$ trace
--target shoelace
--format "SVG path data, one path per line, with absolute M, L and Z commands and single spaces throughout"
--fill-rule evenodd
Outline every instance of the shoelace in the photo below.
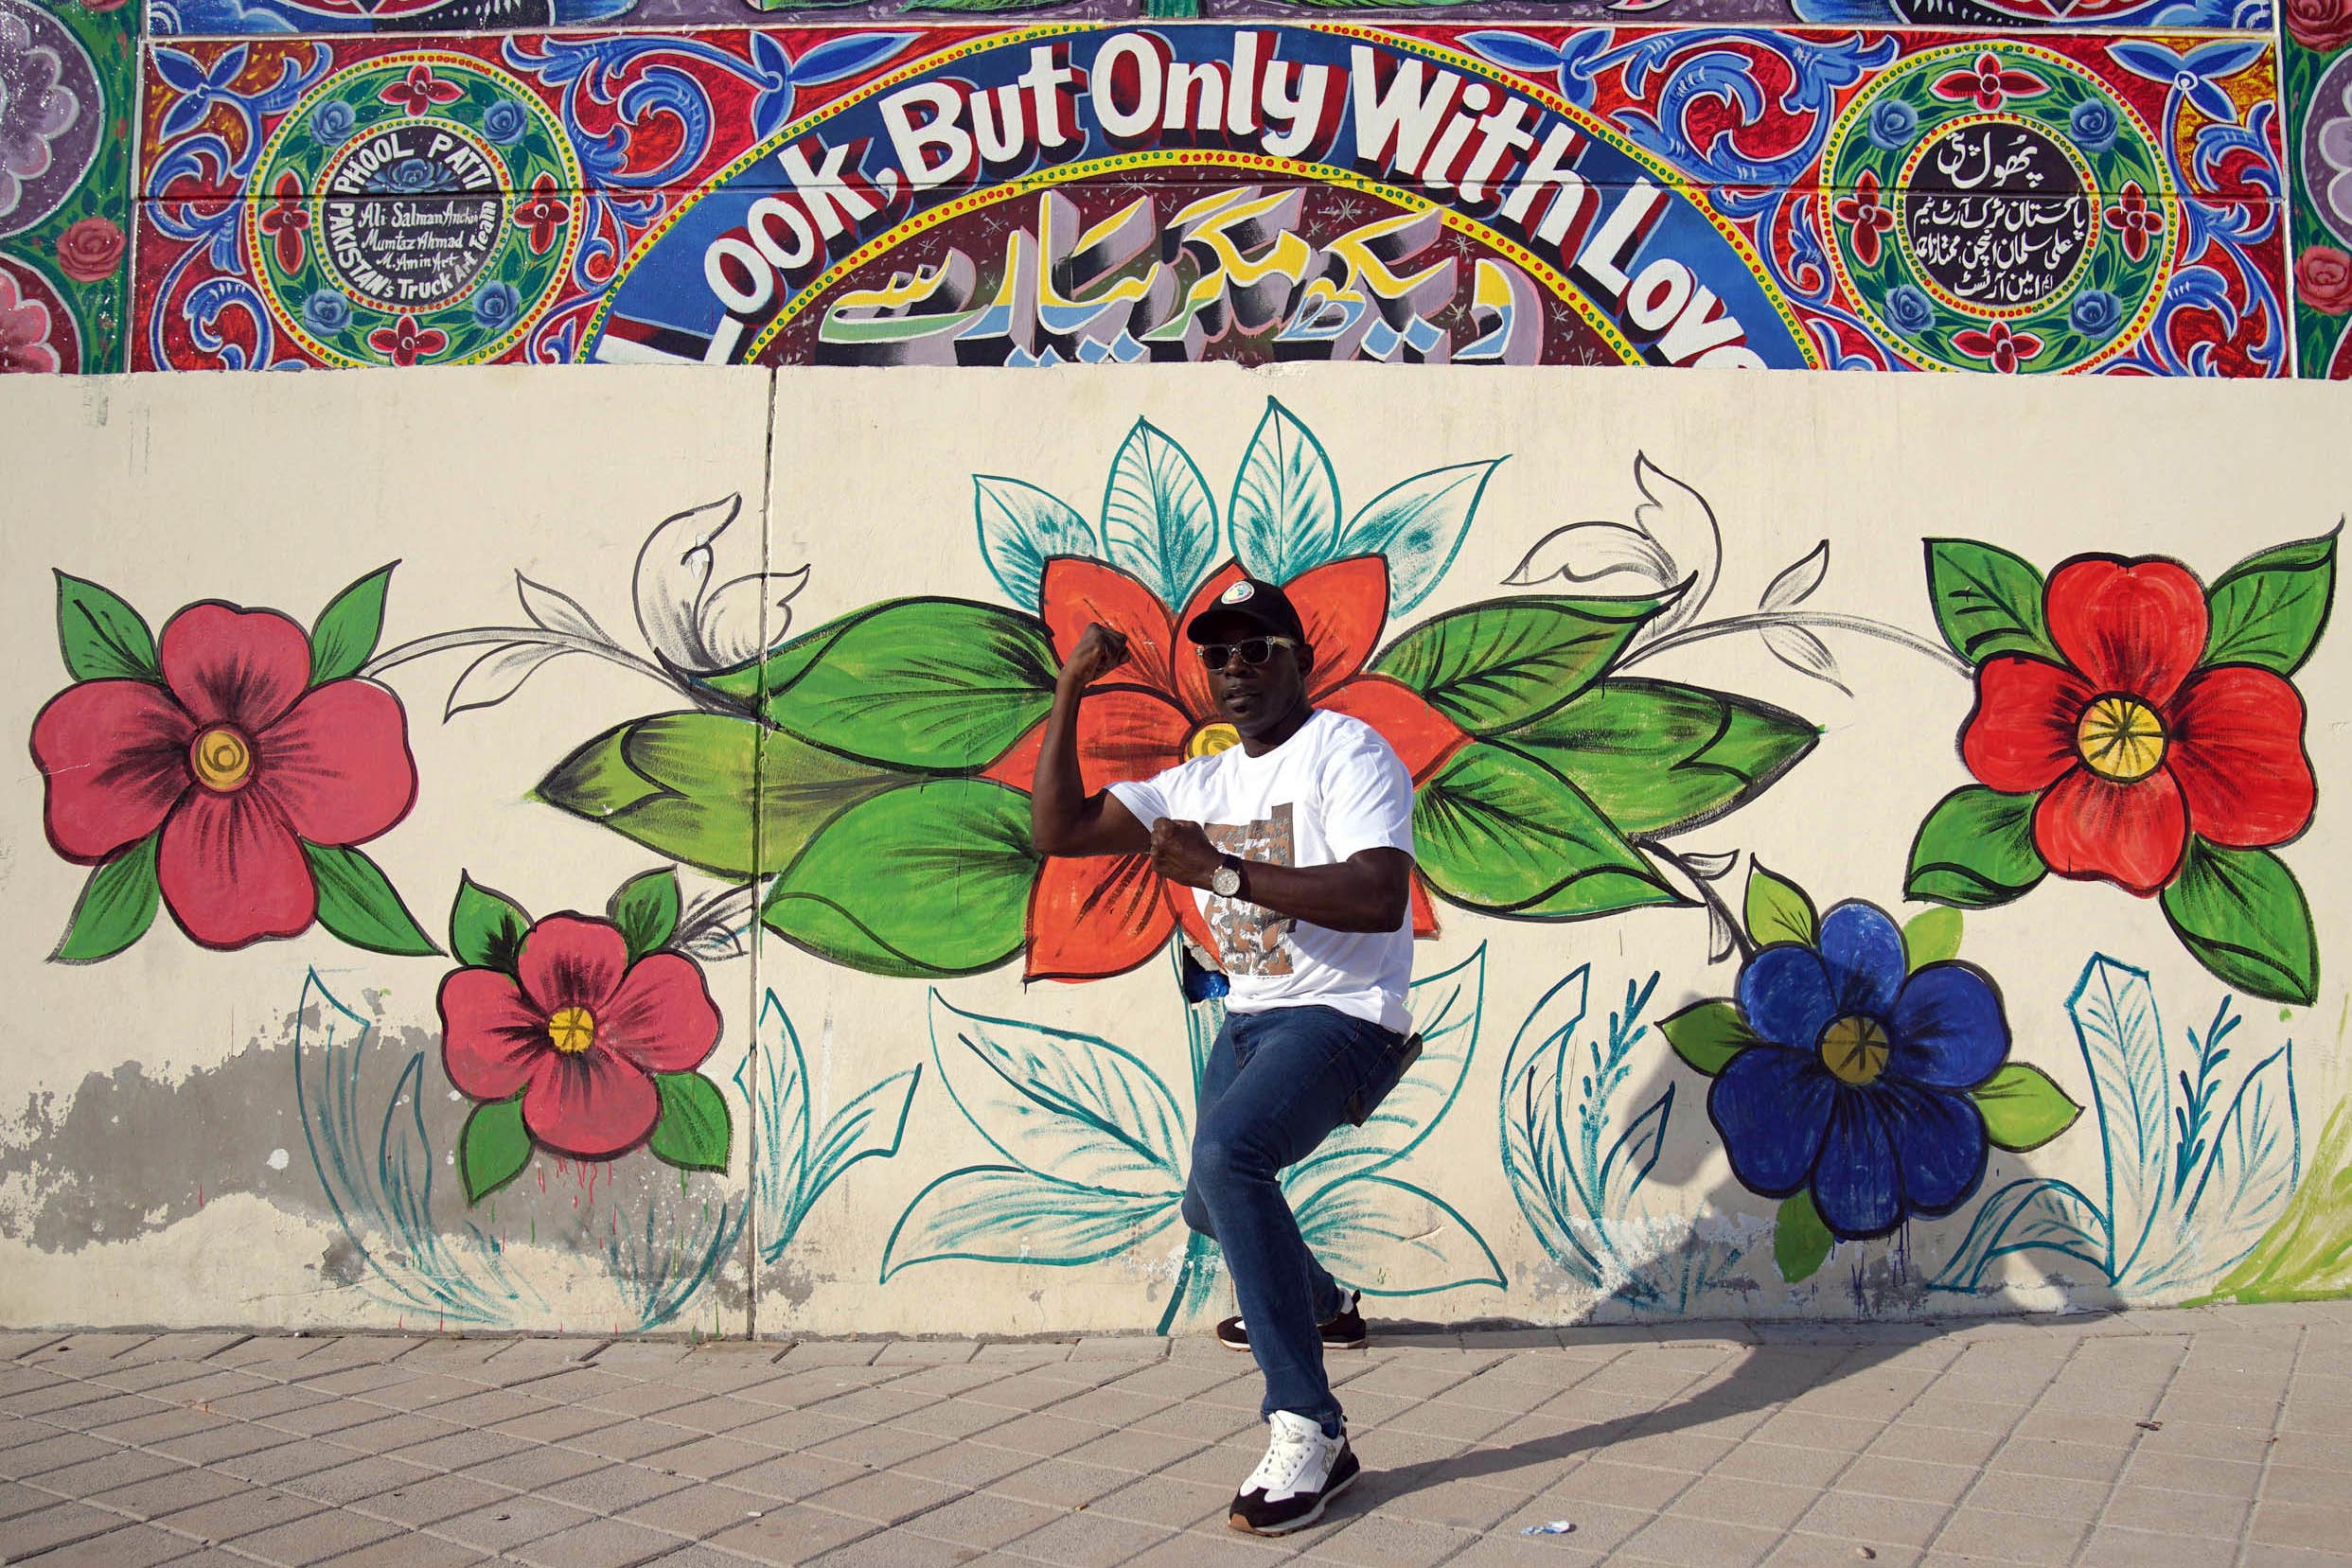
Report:
M 1298 1480 L 1315 1457 L 1321 1434 L 1311 1426 L 1300 1430 L 1277 1421 L 1266 1453 L 1242 1489 L 1246 1492 L 1257 1489 L 1270 1496 L 1294 1491 Z

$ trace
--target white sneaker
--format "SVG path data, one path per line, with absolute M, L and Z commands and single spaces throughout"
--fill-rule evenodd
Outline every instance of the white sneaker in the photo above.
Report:
M 1274 1536 L 1310 1525 L 1321 1516 L 1329 1500 L 1346 1489 L 1360 1474 L 1360 1465 L 1347 1442 L 1344 1427 L 1339 1437 L 1325 1437 L 1317 1422 L 1289 1411 L 1276 1411 L 1269 1417 L 1270 1441 L 1266 1453 L 1233 1500 L 1228 1521 L 1231 1527 L 1249 1533 Z

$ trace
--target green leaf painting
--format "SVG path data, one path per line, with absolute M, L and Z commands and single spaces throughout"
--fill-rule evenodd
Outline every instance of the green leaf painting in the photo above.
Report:
M 1663 835 L 1686 831 L 1721 818 L 1754 800 L 1814 749 L 1819 728 L 1793 714 L 1754 700 L 1676 683 L 1635 678 L 1602 679 L 1565 704 L 1508 733 L 1507 743 L 1546 764 L 1570 782 L 1625 836 Z
M 143 617 L 124 600 L 108 589 L 60 571 L 54 573 L 57 585 L 57 620 L 62 658 L 75 680 L 123 678 L 151 681 L 162 680 L 155 640 Z
M 1758 1038 L 1741 1016 L 1738 1008 L 1728 999 L 1713 999 L 1697 1003 L 1661 1021 L 1657 1026 L 1678 1056 L 1696 1071 L 1710 1077 L 1722 1071 L 1739 1052 L 1757 1043 Z
M 2032 823 L 2035 796 L 2003 794 L 1973 784 L 1952 792 L 1933 809 L 1915 837 L 1905 886 L 1906 896 L 1966 908 L 1982 908 L 2010 902 L 2030 890 L 2048 872 L 2035 845 Z
M 352 945 L 389 955 L 422 956 L 440 952 L 411 914 L 380 869 L 360 850 L 304 844 L 303 849 L 317 887 L 317 921 L 331 933 Z
M 681 911 L 681 895 L 676 872 L 667 869 L 639 874 L 623 885 L 609 901 L 608 915 L 621 931 L 627 943 L 628 958 L 632 963 L 667 944 L 677 926 Z
M 2339 530 L 2323 537 L 2288 543 L 2254 555 L 2223 573 L 2208 590 L 2209 630 L 2203 663 L 2246 663 L 2291 677 L 2308 660 L 2330 616 Z
M 1448 1203 L 1417 1186 L 1384 1173 L 1341 1179 L 1309 1194 L 1296 1206 L 1300 1229 L 1317 1258 L 1335 1277 L 1370 1295 L 1409 1296 L 1474 1286 L 1503 1286 L 1505 1276 L 1490 1246 L 1468 1221 Z
M 716 875 L 740 878 L 780 871 L 797 857 L 819 830 L 853 806 L 907 781 L 905 775 L 840 755 L 748 719 L 705 712 L 657 714 L 620 726 L 584 744 L 540 781 L 536 798 L 624 835 L 648 850 Z
M 944 779 L 904 785 L 858 802 L 824 826 L 775 881 L 761 910 L 767 927 L 821 958 L 875 974 L 928 978 L 976 973 L 1007 961 L 1023 944 L 1029 896 L 1038 863 L 1030 841 L 1029 799 L 1018 791 L 981 779 Z
M 707 684 L 756 710 L 773 725 L 822 749 L 878 767 L 927 772 L 964 772 L 987 766 L 1041 718 L 1050 704 L 1056 666 L 1042 622 L 995 607 L 955 599 L 902 599 L 870 607 L 787 643 L 762 664 L 718 678 Z
M 732 1140 L 732 1110 L 717 1085 L 696 1072 L 654 1073 L 653 1078 L 662 1107 L 648 1144 L 651 1153 L 663 1162 L 684 1170 L 720 1172 L 727 1170 Z
M 2299 882 L 2276 855 L 2262 850 L 2231 850 L 2193 838 L 2182 870 L 2161 896 L 2165 914 L 2189 953 L 2218 977 L 2266 999 L 2308 1006 L 2317 996 L 2319 958 L 2311 914 Z
M 464 1124 L 457 1153 L 457 1162 L 469 1204 L 477 1204 L 518 1177 L 530 1162 L 534 1148 L 524 1124 L 520 1096 L 509 1100 L 478 1104 Z
M 160 903 L 157 872 L 158 832 L 123 850 L 92 872 L 70 917 L 65 932 L 52 957 L 57 961 L 72 963 L 93 962 L 120 953 L 139 940 L 152 925 Z
M 1984 1119 L 1988 1139 L 1996 1147 L 2016 1152 L 2036 1150 L 2060 1136 L 2080 1116 L 2082 1109 L 2043 1070 L 2025 1063 L 2008 1063 L 1969 1093 Z
M 1758 946 L 1786 942 L 1813 946 L 1818 940 L 1819 918 L 1811 897 L 1795 883 L 1765 869 L 1760 863 L 1752 862 L 1746 888 L 1743 919 L 1751 938 Z
M 450 935 L 451 955 L 464 964 L 513 973 L 521 945 L 532 924 L 528 913 L 517 902 L 503 893 L 475 883 L 469 874 L 461 873 L 460 886 L 451 909 Z
M 1577 695 L 1620 656 L 1630 639 L 1661 605 L 1656 598 L 1600 599 L 1530 595 L 1481 605 L 1432 618 L 1400 639 L 1373 664 L 1376 671 L 1405 682 L 1471 734 L 1494 735 L 1538 718 Z
M 380 641 L 389 579 L 397 561 L 359 579 L 333 598 L 321 612 L 310 633 L 313 685 L 355 676 L 374 653 Z
M 1535 758 L 1496 743 L 1472 743 L 1419 791 L 1414 809 L 1415 848 L 1421 870 L 1434 890 L 1451 902 L 1475 910 L 1530 918 L 1573 919 L 1680 902 L 1680 896 L 1571 784 Z
M 1938 628 L 1954 653 L 1974 665 L 1997 654 L 2020 654 L 2063 662 L 2049 638 L 2043 603 L 2043 578 L 2039 570 L 2014 553 L 1969 539 L 1936 538 L 1926 541 L 1929 590 Z
M 1813 1276 L 1827 1260 L 1835 1242 L 1809 1189 L 1791 1196 L 1778 1206 L 1774 1236 L 1774 1259 L 1783 1279 L 1796 1284 Z
M 1955 959 L 1961 947 L 1964 917 L 1956 907 L 1934 907 L 1920 912 L 1903 924 L 1901 931 L 1906 971 L 1914 973 L 1929 964 Z

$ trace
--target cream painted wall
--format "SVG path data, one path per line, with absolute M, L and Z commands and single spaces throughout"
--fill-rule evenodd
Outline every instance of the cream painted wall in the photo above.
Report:
M 22 736 L 65 678 L 57 655 L 52 567 L 107 585 L 161 625 L 179 605 L 212 596 L 309 618 L 345 583 L 397 556 L 383 643 L 516 620 L 515 572 L 570 594 L 621 642 L 636 645 L 630 571 L 646 534 L 674 512 L 740 491 L 750 535 L 764 504 L 771 570 L 808 565 L 795 631 L 901 594 L 1005 600 L 983 568 L 974 524 L 974 475 L 1008 475 L 1097 513 L 1113 453 L 1141 417 L 1196 460 L 1221 510 L 1271 396 L 1319 437 L 1339 477 L 1343 514 L 1423 470 L 1506 455 L 1442 583 L 1388 631 L 1488 598 L 1548 531 L 1582 520 L 1636 520 L 1637 453 L 1706 498 L 1724 537 L 1714 616 L 1747 611 L 1781 570 L 1828 539 L 1828 578 L 1803 608 L 1872 618 L 1933 640 L 1921 538 L 1983 538 L 2050 569 L 2078 553 L 2176 555 L 2208 582 L 2253 551 L 2327 532 L 2345 511 L 2342 400 L 2324 386 L 1530 371 L 1398 374 L 1320 366 L 1310 372 L 477 372 L 0 383 L 9 483 L 1 496 L 0 731 Z M 302 1133 L 291 1044 L 309 975 L 423 1064 L 442 1156 L 455 1135 L 433 1001 L 450 960 L 376 956 L 312 932 L 227 955 L 196 949 L 166 919 L 130 952 L 94 967 L 45 963 L 84 878 L 44 840 L 41 773 L 24 760 L 0 802 L 0 975 L 18 1024 L 0 1058 L 0 1324 L 458 1325 L 387 1288 L 424 1291 L 430 1261 L 333 1220 Z M 923 1066 L 897 1153 L 854 1165 L 815 1205 L 778 1263 L 748 1269 L 742 1241 L 663 1329 L 766 1333 L 1106 1331 L 1158 1327 L 1186 1256 L 1180 1224 L 1093 1263 L 926 1261 L 879 1280 L 893 1227 L 936 1177 L 999 1158 L 950 1098 L 933 1055 L 927 982 L 856 975 L 768 936 L 750 957 L 708 964 L 726 1031 L 705 1073 L 729 1077 L 771 992 L 799 1030 L 820 1119 L 886 1076 Z M 1739 1186 L 1703 1110 L 1707 1085 L 1652 1031 L 1631 1055 L 1626 1108 L 1675 1089 L 1663 1155 L 1615 1237 L 1643 1260 L 1686 1234 L 1745 1248 L 1718 1289 L 1640 1309 L 1701 1316 L 2020 1310 L 2104 1303 L 2118 1294 L 2078 1262 L 2013 1259 L 1998 1294 L 1926 1293 L 1984 1195 L 2026 1173 L 2105 1190 L 2098 1109 L 2065 1003 L 2095 954 L 2148 970 L 2173 1062 L 2229 989 L 2185 954 L 2154 901 L 2055 877 L 2019 903 L 1968 915 L 1963 957 L 1998 979 L 2020 1060 L 2043 1067 L 2089 1115 L 2033 1154 L 1995 1153 L 1979 1198 L 1893 1241 L 1846 1242 L 1811 1278 L 1784 1284 L 1773 1257 L 1774 1203 Z M 1752 634 L 1666 652 L 1638 670 L 1779 704 L 1823 727 L 1819 747 L 1761 798 L 1675 840 L 1684 852 L 1747 851 L 1829 904 L 1861 897 L 1900 915 L 1909 843 L 1930 806 L 1968 780 L 1954 744 L 1972 699 L 1961 677 L 1893 643 L 1828 631 L 1849 696 L 1775 661 Z M 1589 964 L 1593 1021 L 1656 971 L 1650 1020 L 1733 989 L 1698 909 L 1653 909 L 1567 925 L 1508 922 L 1440 905 L 1442 936 L 1418 948 L 1424 975 L 1485 952 L 1484 1011 L 1460 1094 L 1392 1175 L 1442 1197 L 1484 1241 L 1506 1280 L 1373 1302 L 1374 1315 L 1561 1321 L 1628 1313 L 1562 1269 L 1518 1210 L 1497 1149 L 1500 1073 L 1516 1031 L 1558 980 Z M 555 661 L 499 708 L 440 718 L 464 654 L 394 670 L 423 785 L 412 816 L 369 849 L 437 941 L 462 870 L 543 913 L 589 909 L 659 855 L 523 796 L 569 750 L 610 725 L 679 705 L 649 680 L 584 656 Z M 587 1179 L 548 1160 L 469 1218 L 501 1242 L 500 1326 L 628 1330 L 645 1322 L 644 1279 L 609 1257 L 656 1214 L 659 1254 L 713 1235 L 751 1188 L 752 1119 L 737 1105 L 732 1174 L 683 1178 L 641 1151 Z M 2344 814 L 2326 787 L 2351 768 L 2352 644 L 2338 628 L 2298 676 L 2322 798 L 2311 831 L 2282 853 L 2308 892 L 2323 958 L 2315 1006 L 2245 1002 L 2238 1066 L 2291 1040 L 2304 1155 L 2346 1089 Z M 937 984 L 953 1008 L 1104 1037 L 1149 1066 L 1191 1112 L 1184 1023 L 1164 958 L 1105 982 L 1023 986 L 1017 965 Z M 462 1258 L 468 1214 L 451 1166 L 433 1188 L 433 1224 Z M 1443 1218 L 1401 1198 L 1383 1209 L 1406 1237 Z

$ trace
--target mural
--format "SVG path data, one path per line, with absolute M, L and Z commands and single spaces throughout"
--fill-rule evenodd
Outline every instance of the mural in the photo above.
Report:
M 785 455 L 767 506 L 733 495 L 612 536 L 575 577 L 558 549 L 512 575 L 513 616 L 478 625 L 391 582 L 479 583 L 481 552 L 380 566 L 331 597 L 312 622 L 208 598 L 151 624 L 126 597 L 61 567 L 54 579 L 55 643 L 69 680 L 25 719 L 61 890 L 48 986 L 239 969 L 296 954 L 274 1100 L 290 1108 L 302 1190 L 276 1200 L 324 1233 L 340 1311 L 413 1325 L 720 1325 L 769 1296 L 822 1318 L 822 1295 L 1002 1277 L 1008 1298 L 1076 1270 L 1105 1322 L 1189 1332 L 1223 1311 L 1216 1245 L 1178 1224 L 1194 1100 L 1223 1003 L 1182 982 L 1200 917 L 1140 858 L 1037 856 L 1025 797 L 1061 652 L 1097 622 L 1123 633 L 1132 657 L 1081 709 L 1080 767 L 1091 788 L 1231 746 L 1177 631 L 1242 573 L 1284 584 L 1317 650 L 1312 698 L 1377 728 L 1413 776 L 1421 1057 L 1388 1102 L 1283 1175 L 1311 1246 L 1343 1282 L 1399 1311 L 1631 1316 L 2264 1299 L 2340 1291 L 2352 1218 L 2340 1108 L 2306 1138 L 2301 1016 L 2339 983 L 2320 960 L 2341 913 L 2282 856 L 2317 824 L 2335 534 L 2257 550 L 2208 581 L 2168 555 L 2076 552 L 2048 571 L 1989 540 L 1807 537 L 1615 443 L 1607 507 L 1513 480 L 1557 436 L 1483 422 L 1344 439 L 1251 388 L 1246 414 L 1123 420 L 1091 454 L 1022 447 L 1021 476 L 953 466 L 911 573 L 827 525 L 780 532 L 776 498 L 829 520 L 840 501 Z M 2003 907 L 2031 890 L 2169 948 L 2142 966 Z M 1786 867 L 1828 856 L 1860 893 L 1899 886 L 1913 903 L 1816 899 Z M 45 1199 L 0 1163 L 0 1239 L 18 1245 Z M 485 785 L 518 815 L 440 814 L 425 855 L 408 848 L 446 792 L 478 801 Z M 420 928 L 409 895 L 451 901 L 443 943 Z M 2172 538 L 2094 516 L 2081 532 L 2150 546 Z M 2207 1021 L 2167 1041 L 2159 987 Z M 1456 1110 L 1492 1092 L 1494 1142 Z M 1954 723 L 1965 785 L 1936 774 Z M 1890 854 L 1848 853 L 1877 816 Z M 439 75 L 379 79 L 430 98 Z M 1516 1027 L 1480 1052 L 1492 1008 Z
M 2298 349 L 2305 375 L 2352 379 L 2352 10 L 2335 0 L 2299 0 L 2284 9 L 2280 62 L 2283 94 L 2290 109 L 2290 142 L 2295 196 L 2291 218 Z
M 124 369 L 128 329 L 137 7 L 119 0 L 0 0 L 0 372 L 113 372 Z
M 1073 25 L 462 35 L 422 49 L 382 37 L 157 44 L 142 141 L 135 365 L 155 368 L 561 361 L 945 364 L 1333 360 L 2279 376 L 2293 372 L 2276 55 L 2266 34 L 2191 38 L 2086 29 L 2007 38 L 1878 27 L 1583 26 L 1541 23 L 1377 29 L 1306 20 L 1237 27 Z

